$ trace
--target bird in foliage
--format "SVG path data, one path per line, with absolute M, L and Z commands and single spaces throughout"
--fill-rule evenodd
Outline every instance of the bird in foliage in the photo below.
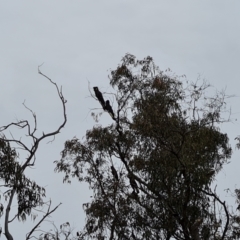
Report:
M 136 191 L 138 193 L 139 192 L 138 187 L 138 186 L 132 175 L 129 174 L 128 176 L 130 181 L 130 184 L 134 192 Z
M 206 173 L 206 176 L 210 178 L 215 174 L 215 170 L 211 169 L 210 168 L 209 172 Z
M 113 110 L 110 104 L 109 100 L 106 101 L 105 110 L 109 111 L 108 112 L 115 121 L 115 118 Z
M 105 101 L 101 92 L 99 91 L 98 87 L 93 87 L 93 89 L 95 93 L 95 95 L 99 101 L 105 111 Z
M 99 159 L 96 159 L 96 164 L 98 167 L 100 163 Z
M 119 181 L 118 174 L 115 168 L 113 167 L 115 166 L 111 166 L 112 175 L 113 175 L 116 181 Z

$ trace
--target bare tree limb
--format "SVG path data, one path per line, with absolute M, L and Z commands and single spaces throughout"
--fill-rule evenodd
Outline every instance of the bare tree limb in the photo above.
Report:
M 10 197 L 6 210 L 5 221 L 5 226 L 4 224 L 6 238 L 9 240 L 13 240 L 13 238 L 9 231 L 8 225 L 9 223 L 9 215 L 10 211 L 13 198 L 15 193 L 15 189 L 12 189 Z
M 60 87 L 48 77 L 42 73 L 38 66 L 38 73 L 48 80 L 52 84 L 56 87 L 57 92 L 62 104 L 63 112 L 63 121 L 61 125 L 55 130 L 51 132 L 45 134 L 44 131 L 41 137 L 36 137 L 37 125 L 37 119 L 36 115 L 30 108 L 26 106 L 25 101 L 23 103 L 24 107 L 31 112 L 34 120 L 34 125 L 32 130 L 30 123 L 26 120 L 22 120 L 11 123 L 5 126 L 0 127 L 0 140 L 11 143 L 12 142 L 19 146 L 23 150 L 28 152 L 28 156 L 22 166 L 20 172 L 23 173 L 27 167 L 35 165 L 35 159 L 36 159 L 35 155 L 38 149 L 40 142 L 44 139 L 49 137 L 53 137 L 53 141 L 55 137 L 65 125 L 67 121 L 66 108 L 66 101 L 62 93 L 62 88 Z M 21 139 L 19 140 L 15 139 L 12 134 L 10 139 L 5 137 L 4 131 L 9 129 L 12 127 L 16 127 L 22 129 L 27 129 L 27 137 L 30 137 L 32 140 L 32 146 L 28 147 L 23 143 Z M 14 183 L 8 187 L 12 188 L 9 195 L 10 196 L 6 211 L 5 220 L 5 235 L 8 240 L 14 240 L 8 229 L 8 224 L 10 223 L 9 218 L 10 211 L 13 198 L 16 192 L 16 188 L 18 184 L 17 178 Z M 33 232 L 39 225 L 43 220 L 58 208 L 59 204 L 57 207 L 50 211 L 49 207 L 47 212 L 42 219 L 29 234 L 27 240 Z
M 56 210 L 62 203 L 58 204 L 55 208 L 50 211 L 51 204 L 51 200 L 47 211 L 47 212 L 42 218 L 34 227 L 27 235 L 26 238 L 26 240 L 30 239 L 31 236 L 35 230 L 39 227 L 42 222 Z
M 229 214 L 225 201 L 221 201 L 218 196 L 214 193 L 212 192 L 208 192 L 204 190 L 200 190 L 202 191 L 206 194 L 210 196 L 214 197 L 214 199 L 218 201 L 223 207 L 226 215 L 226 221 L 224 229 L 222 235 L 221 239 L 224 240 L 228 229 L 230 219 L 229 221 Z

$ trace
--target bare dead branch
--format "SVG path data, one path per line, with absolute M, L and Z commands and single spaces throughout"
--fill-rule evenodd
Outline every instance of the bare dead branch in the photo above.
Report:
M 60 133 L 60 131 L 65 125 L 67 121 L 66 108 L 66 101 L 63 96 L 62 91 L 62 87 L 59 88 L 58 85 L 40 71 L 38 66 L 38 73 L 47 79 L 52 84 L 56 87 L 57 92 L 62 104 L 63 112 L 63 121 L 61 125 L 55 130 L 51 132 L 47 133 L 43 133 L 41 137 L 35 136 L 37 129 L 37 119 L 36 115 L 30 108 L 26 106 L 25 101 L 23 103 L 24 107 L 31 112 L 34 120 L 34 125 L 32 129 L 27 120 L 22 120 L 11 123 L 5 126 L 0 127 L 0 140 L 11 143 L 12 142 L 21 147 L 20 149 L 27 151 L 29 155 L 21 167 L 22 174 L 26 168 L 30 166 L 34 166 L 36 158 L 35 155 L 38 148 L 40 142 L 44 139 L 49 137 L 53 137 L 53 142 L 56 134 Z M 32 146 L 28 147 L 23 143 L 21 139 L 19 140 L 15 139 L 12 134 L 10 139 L 6 138 L 4 131 L 8 130 L 12 127 L 16 127 L 22 129 L 27 129 L 27 137 L 30 137 L 32 140 Z M 8 240 L 14 240 L 8 229 L 8 225 L 11 221 L 15 219 L 15 217 L 9 222 L 9 216 L 12 202 L 16 191 L 14 186 L 17 184 L 17 180 L 11 187 L 13 188 L 8 191 L 10 192 L 9 197 L 5 218 L 5 235 Z M 27 240 L 32 233 L 39 225 L 43 220 L 58 208 L 59 205 L 50 211 L 50 206 L 47 212 L 42 219 L 28 235 Z
M 59 133 L 60 133 L 60 131 L 65 125 L 67 121 L 66 108 L 65 104 L 66 104 L 67 101 L 64 98 L 62 92 L 62 87 L 59 91 L 59 88 L 57 84 L 51 80 L 51 79 L 41 72 L 39 68 L 38 69 L 39 74 L 46 78 L 47 79 L 54 85 L 55 85 L 56 89 L 57 89 L 58 95 L 62 103 L 64 120 L 62 124 L 58 127 L 58 129 L 52 132 L 46 134 L 43 132 L 42 136 L 39 138 L 35 138 L 34 136 L 35 142 L 35 143 L 32 147 L 30 153 L 30 155 L 23 165 L 22 168 L 23 169 L 25 169 L 28 165 L 32 158 L 35 154 L 38 148 L 40 141 L 41 141 L 46 138 L 53 136 L 54 136 Z M 29 135 L 33 137 L 33 134 L 31 134 Z
M 202 191 L 206 194 L 213 197 L 215 201 L 216 200 L 223 206 L 226 216 L 226 221 L 225 225 L 221 239 L 224 240 L 228 229 L 229 223 L 229 214 L 225 201 L 221 201 L 219 197 L 215 194 L 217 193 L 210 192 L 204 191 L 206 190 L 200 190 Z
M 26 238 L 26 240 L 30 239 L 31 236 L 34 232 L 46 218 L 52 214 L 62 203 L 58 204 L 55 208 L 50 211 L 51 204 L 51 200 L 47 211 L 47 212 L 42 218 L 34 227 L 27 235 Z
M 33 136 L 34 137 L 33 133 L 34 134 L 36 132 L 37 128 L 37 120 L 36 115 L 31 109 L 26 106 L 25 101 L 25 99 L 23 103 L 23 104 L 25 108 L 31 112 L 34 119 L 34 129 L 32 133 L 30 131 L 30 126 L 28 125 L 29 126 L 28 130 L 29 134 L 29 136 Z

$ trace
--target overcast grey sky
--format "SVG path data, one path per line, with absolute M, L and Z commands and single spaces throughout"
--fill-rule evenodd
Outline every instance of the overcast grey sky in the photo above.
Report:
M 28 174 L 47 190 L 47 198 L 51 198 L 54 206 L 60 202 L 64 203 L 52 216 L 51 220 L 55 221 L 56 225 L 68 221 L 78 229 L 83 226 L 85 217 L 82 210 L 82 204 L 89 200 L 90 193 L 87 186 L 73 181 L 72 185 L 62 185 L 62 175 L 54 173 L 54 166 L 53 161 L 60 158 L 60 152 L 63 148 L 65 141 L 75 136 L 81 138 L 95 123 L 90 114 L 90 110 L 100 106 L 95 100 L 89 97 L 88 80 L 92 86 L 98 85 L 101 90 L 111 91 L 108 78 L 109 70 L 116 68 L 122 58 L 127 52 L 135 55 L 139 59 L 149 55 L 153 57 L 156 63 L 162 71 L 169 67 L 178 75 L 186 74 L 188 80 L 196 81 L 199 74 L 219 90 L 226 88 L 227 94 L 234 94 L 238 97 L 227 100 L 232 110 L 232 118 L 238 120 L 223 126 L 223 130 L 229 133 L 230 139 L 234 145 L 234 137 L 240 133 L 239 122 L 239 116 L 240 58 L 240 1 L 196 1 L 192 0 L 184 1 L 152 1 L 130 0 L 112 1 L 108 0 L 96 1 L 73 1 L 51 0 L 31 1 L 23 0 L 19 1 L 0 1 L 0 76 L 2 93 L 0 97 L 1 127 L 17 119 L 26 119 L 31 120 L 31 115 L 22 105 L 24 99 L 29 107 L 36 112 L 38 120 L 38 134 L 54 130 L 62 121 L 61 105 L 54 87 L 45 79 L 37 74 L 37 67 L 44 62 L 41 71 L 57 83 L 63 86 L 63 92 L 67 101 L 67 109 L 68 121 L 66 126 L 51 144 L 42 143 L 37 154 L 37 165 Z M 227 165 L 217 179 L 217 184 L 220 189 L 239 187 L 239 151 L 233 155 L 231 164 Z M 9 227 L 16 239 L 24 239 L 25 233 L 31 229 L 32 223 L 20 223 L 16 222 Z M 99 124 L 106 125 L 112 121 L 107 114 L 103 114 Z M 12 133 L 15 137 L 21 134 L 16 128 Z

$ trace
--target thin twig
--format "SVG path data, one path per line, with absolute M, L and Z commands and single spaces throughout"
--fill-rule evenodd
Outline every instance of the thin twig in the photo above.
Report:
M 46 218 L 54 212 L 62 203 L 58 204 L 55 208 L 50 211 L 49 212 L 51 205 L 51 200 L 47 211 L 47 212 L 42 218 L 34 227 L 27 235 L 26 238 L 26 240 L 30 239 L 30 237 L 33 233 L 40 225 L 45 219 Z

